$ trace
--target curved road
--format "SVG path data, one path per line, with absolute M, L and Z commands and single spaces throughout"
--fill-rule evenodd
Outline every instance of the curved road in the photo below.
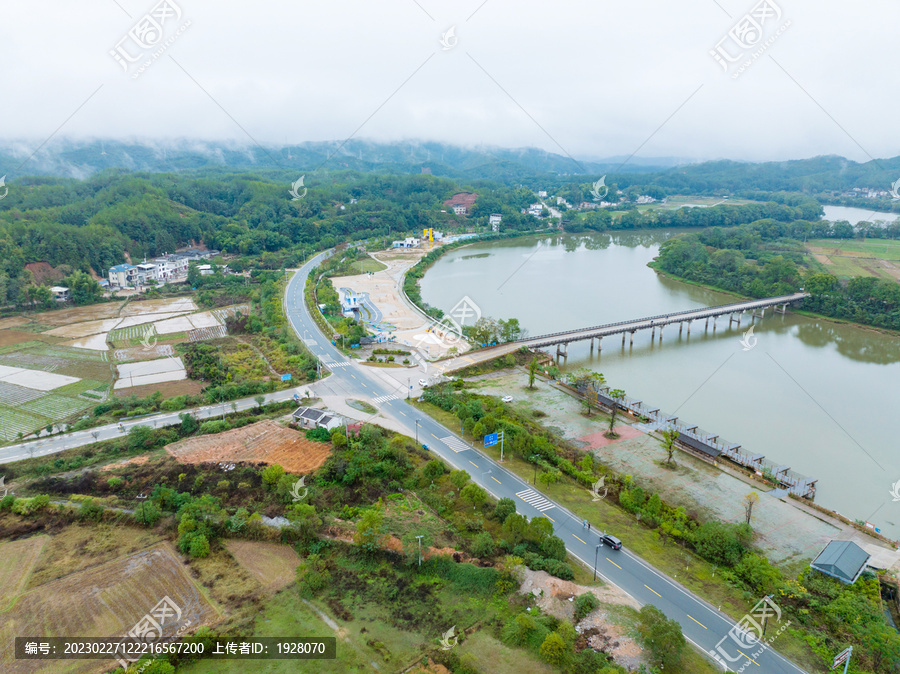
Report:
M 378 407 L 381 414 L 395 422 L 411 437 L 415 437 L 454 468 L 467 470 L 475 483 L 483 487 L 495 498 L 512 498 L 516 503 L 518 512 L 530 518 L 542 516 L 553 522 L 555 534 L 564 541 L 569 552 L 590 568 L 597 562 L 597 572 L 606 582 L 618 586 L 642 604 L 653 604 L 681 625 L 685 637 L 716 660 L 723 669 L 730 671 L 752 671 L 761 674 L 800 674 L 804 671 L 770 648 L 764 648 L 750 636 L 757 625 L 751 621 L 742 623 L 745 629 L 737 628 L 732 620 L 627 549 L 628 531 L 609 531 L 623 540 L 624 548 L 618 551 L 599 545 L 599 532 L 584 529 L 582 520 L 546 497 L 498 463 L 464 442 L 448 429 L 406 403 L 407 388 L 380 369 L 361 366 L 343 356 L 320 332 L 305 306 L 303 298 L 304 283 L 311 269 L 328 255 L 321 253 L 302 266 L 287 285 L 284 307 L 291 326 L 308 347 L 333 374 L 311 386 L 348 398 L 365 397 Z M 25 458 L 44 455 L 118 436 L 123 433 L 115 423 L 106 426 L 11 446 L 0 449 L 0 464 Z M 125 432 L 135 425 L 163 426 L 179 423 L 178 412 L 155 415 L 123 422 Z M 213 418 L 232 409 L 229 402 L 195 409 L 191 412 L 199 419 Z M 298 389 L 290 389 L 265 395 L 267 401 L 287 401 Z M 775 636 L 783 624 L 770 612 L 767 626 L 767 639 Z M 250 398 L 235 401 L 239 410 L 257 404 Z
M 621 588 L 642 604 L 651 603 L 680 623 L 686 638 L 715 658 L 725 670 L 753 671 L 762 674 L 798 674 L 804 671 L 773 650 L 757 644 L 728 617 L 629 551 L 627 531 L 610 531 L 624 541 L 624 547 L 618 551 L 598 546 L 598 532 L 584 529 L 581 519 L 545 497 L 524 481 L 462 440 L 454 432 L 405 403 L 406 388 L 380 369 L 361 366 L 348 359 L 322 336 L 304 304 L 303 289 L 310 268 L 323 258 L 321 254 L 299 269 L 286 288 L 285 306 L 290 324 L 312 352 L 330 369 L 333 375 L 315 386 L 325 386 L 334 394 L 349 397 L 365 397 L 378 407 L 380 413 L 399 424 L 410 437 L 415 437 L 454 468 L 467 470 L 473 480 L 496 498 L 512 498 L 516 503 L 517 511 L 529 517 L 543 516 L 551 520 L 556 535 L 563 539 L 570 553 L 591 568 L 596 555 L 598 573 L 604 580 Z M 773 637 L 783 625 L 769 612 L 766 628 L 767 639 Z M 743 625 L 753 631 L 751 622 Z

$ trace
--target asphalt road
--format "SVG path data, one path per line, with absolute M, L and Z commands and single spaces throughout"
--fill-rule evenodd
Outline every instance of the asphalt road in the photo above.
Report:
M 406 403 L 407 387 L 379 369 L 361 366 L 346 358 L 321 333 L 304 305 L 303 288 L 308 272 L 325 257 L 324 252 L 307 262 L 288 282 L 284 306 L 290 324 L 307 346 L 331 372 L 331 376 L 315 385 L 316 390 L 324 388 L 336 395 L 366 399 L 379 408 L 380 413 L 398 423 L 410 437 L 414 437 L 454 468 L 467 470 L 473 482 L 483 487 L 495 498 L 513 498 L 519 512 L 530 518 L 545 517 L 553 523 L 555 534 L 564 541 L 570 553 L 593 569 L 595 560 L 597 573 L 604 581 L 621 588 L 642 604 L 652 604 L 680 623 L 686 638 L 719 662 L 728 671 L 750 671 L 760 674 L 797 674 L 804 671 L 752 637 L 762 629 L 763 619 L 757 616 L 737 627 L 731 619 L 628 550 L 628 530 L 608 531 L 623 541 L 624 547 L 618 551 L 599 545 L 599 532 L 584 528 L 582 521 L 496 462 L 463 441 L 453 432 Z M 179 423 L 178 412 L 150 416 L 115 424 L 11 446 L 0 449 L 0 464 L 35 456 L 40 456 L 122 435 L 135 425 L 163 426 Z M 190 410 L 199 419 L 213 418 L 230 411 L 232 402 Z M 785 624 L 770 613 L 766 626 L 766 639 L 773 639 Z M 284 401 L 305 387 L 266 394 L 266 401 Z M 234 401 L 239 410 L 255 406 L 253 398 Z M 420 393 L 417 373 L 413 378 L 412 396 Z M 592 497 L 585 489 L 585 499 Z
M 455 468 L 466 470 L 474 481 L 496 498 L 513 498 L 518 511 L 528 517 L 545 517 L 553 523 L 555 534 L 563 539 L 570 553 L 592 568 L 596 558 L 598 575 L 608 582 L 621 588 L 642 604 L 652 604 L 680 623 L 686 638 L 714 657 L 725 670 L 752 671 L 762 674 L 797 674 L 804 671 L 751 637 L 757 630 L 753 622 L 745 622 L 742 630 L 728 617 L 628 550 L 628 531 L 609 531 L 625 543 L 620 551 L 599 545 L 599 532 L 584 528 L 582 521 L 496 462 L 463 441 L 453 432 L 405 402 L 406 387 L 380 369 L 358 365 L 338 351 L 320 332 L 304 305 L 303 287 L 310 268 L 321 259 L 317 256 L 294 275 L 286 290 L 285 306 L 291 326 L 333 374 L 318 386 L 325 385 L 334 394 L 367 399 L 379 408 L 379 412 L 399 423 L 406 431 Z M 770 612 L 765 624 L 766 638 L 772 638 L 784 624 Z M 413 395 L 418 395 L 418 373 L 413 379 Z M 585 499 L 592 497 L 585 489 Z M 764 619 L 756 617 L 761 627 Z

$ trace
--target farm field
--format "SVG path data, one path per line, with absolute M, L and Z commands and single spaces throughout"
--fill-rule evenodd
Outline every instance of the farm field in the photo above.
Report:
M 289 546 L 281 544 L 230 539 L 225 542 L 226 548 L 240 565 L 268 591 L 272 592 L 283 589 L 294 582 L 297 567 L 301 562 L 299 555 Z
M 825 239 L 823 240 L 811 240 L 806 245 L 808 251 L 823 266 L 825 271 L 839 277 L 864 276 L 900 280 L 900 241 L 879 239 L 857 240 L 843 240 Z
M 21 635 L 48 636 L 52 635 L 111 636 L 127 633 L 147 614 L 153 614 L 164 634 L 173 634 L 190 619 L 192 627 L 217 622 L 219 614 L 191 580 L 181 560 L 168 543 L 161 544 L 45 583 L 27 591 L 5 615 L 0 630 L 0 670 L 12 673 L 37 671 L 43 664 L 37 661 L 15 661 L 14 656 L 14 637 Z M 67 671 L 98 671 L 98 661 L 83 660 Z M 158 607 L 167 598 L 172 612 L 164 616 Z
M 279 464 L 289 473 L 297 474 L 313 472 L 323 464 L 331 453 L 331 444 L 308 440 L 302 432 L 294 431 L 270 419 L 220 433 L 190 438 L 168 445 L 165 450 L 180 462 L 193 464 L 229 462 L 234 463 L 244 462 L 251 463 Z
M 34 536 L 34 537 L 12 541 L 7 541 L 0 543 L 0 612 L 4 611 L 22 591 L 36 562 L 48 540 L 48 536 Z
M 192 298 L 169 298 L 154 300 L 117 301 L 86 307 L 69 308 L 0 319 L 0 442 L 12 441 L 53 425 L 73 423 L 92 407 L 106 399 L 112 389 L 129 393 L 180 390 L 198 393 L 201 388 L 192 383 L 182 387 L 177 383 L 187 381 L 184 366 L 175 356 L 174 345 L 183 342 L 195 342 L 228 337 L 224 321 L 239 312 L 249 315 L 250 307 L 246 304 L 229 305 L 209 311 L 200 311 Z

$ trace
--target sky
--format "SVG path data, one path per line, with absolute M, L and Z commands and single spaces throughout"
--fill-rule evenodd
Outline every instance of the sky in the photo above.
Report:
M 701 0 L 563 1 L 499 0 L 266 1 L 258 4 L 228 0 L 91 0 L 33 0 L 0 2 L 0 142 L 23 140 L 34 146 L 60 138 L 168 141 L 190 139 L 272 145 L 353 138 L 381 141 L 432 140 L 468 146 L 535 147 L 582 159 L 624 156 L 702 159 L 779 160 L 834 154 L 860 161 L 900 155 L 896 115 L 900 2 L 871 0 L 856 5 L 832 0 Z

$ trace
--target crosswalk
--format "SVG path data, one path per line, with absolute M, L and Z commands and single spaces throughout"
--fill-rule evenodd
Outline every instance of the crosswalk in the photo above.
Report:
M 333 362 L 325 363 L 326 367 L 330 369 L 349 366 L 347 365 L 350 365 L 350 363 L 346 361 L 342 362 Z
M 458 439 L 454 436 L 448 436 L 440 439 L 453 451 L 457 453 L 470 449 L 467 445 Z
M 529 489 L 516 493 L 519 498 L 531 505 L 541 512 L 555 508 L 554 504 L 533 490 Z
M 398 395 L 391 394 L 389 395 L 385 395 L 374 398 L 373 402 L 380 404 L 386 402 L 399 399 Z

